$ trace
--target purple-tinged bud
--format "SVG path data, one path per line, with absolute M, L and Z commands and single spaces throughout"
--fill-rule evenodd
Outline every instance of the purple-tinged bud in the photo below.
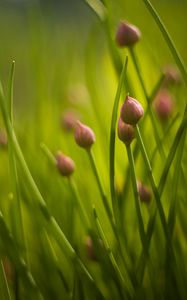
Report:
M 63 153 L 59 151 L 56 156 L 56 161 L 57 167 L 61 175 L 64 176 L 68 177 L 73 173 L 75 169 L 75 165 L 73 160 L 69 157 L 64 155 Z
M 141 117 L 143 116 L 144 112 L 144 110 L 141 104 L 135 99 L 127 95 L 125 100 L 121 108 L 121 118 L 123 121 L 124 122 L 131 125 L 136 125 Z
M 154 108 L 155 112 L 160 120 L 162 121 L 166 121 L 171 115 L 173 111 L 174 107 L 173 100 L 171 95 L 168 90 L 164 89 L 162 89 L 158 94 L 155 99 L 154 102 Z
M 9 282 L 13 283 L 15 279 L 15 271 L 13 265 L 9 259 L 9 258 L 5 256 L 5 257 L 2 258 L 2 262 L 5 274 L 8 281 Z
M 87 236 L 85 242 L 85 244 L 87 255 L 90 260 L 97 261 L 97 259 L 94 249 L 93 242 L 90 236 Z
M 141 201 L 145 203 L 150 203 L 151 199 L 151 195 L 152 197 L 150 189 L 148 186 L 144 185 L 139 181 L 138 181 L 137 185 L 139 196 Z
M 76 111 L 70 110 L 68 110 L 64 112 L 61 118 L 61 124 L 62 128 L 66 130 L 67 131 L 72 131 L 74 128 L 78 119 L 80 119 L 80 115 L 75 112 Z
M 135 26 L 131 24 L 126 21 L 121 21 L 118 27 L 116 35 L 116 42 L 119 47 L 132 46 L 139 41 L 141 37 L 141 33 L 139 29 Z
M 5 148 L 7 147 L 8 142 L 6 133 L 3 129 L 1 130 L 0 131 L 0 147 Z
M 96 140 L 95 135 L 91 128 L 83 124 L 79 121 L 77 121 L 75 127 L 74 135 L 76 143 L 81 147 L 85 148 L 86 149 L 90 149 L 90 148 L 95 141 Z
M 164 81 L 164 85 L 166 85 L 166 86 L 170 84 L 172 85 L 175 84 L 180 84 L 182 80 L 182 77 L 180 72 L 175 65 L 170 65 L 166 66 L 163 70 L 163 72 L 165 76 Z
M 129 124 L 124 123 L 121 118 L 119 118 L 118 125 L 118 136 L 121 141 L 126 144 L 126 146 L 130 145 L 132 141 L 135 137 L 135 130 L 133 126 Z

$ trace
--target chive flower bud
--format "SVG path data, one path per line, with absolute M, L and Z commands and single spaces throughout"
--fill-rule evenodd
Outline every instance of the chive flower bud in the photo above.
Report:
M 177 84 L 180 84 L 182 80 L 181 74 L 180 72 L 175 65 L 169 65 L 164 67 L 163 72 L 165 76 L 164 80 L 164 84 L 165 86 Z
M 75 165 L 73 160 L 69 157 L 64 155 L 62 152 L 58 152 L 56 156 L 56 161 L 57 167 L 61 175 L 64 176 L 68 177 L 73 173 L 75 169 Z
M 61 118 L 61 124 L 62 128 L 66 130 L 67 131 L 72 131 L 74 128 L 77 121 L 80 117 L 75 111 L 71 110 L 68 110 L 64 112 Z
M 6 147 L 8 143 L 6 132 L 2 129 L 1 131 L 0 129 L 0 147 L 5 148 L 6 148 Z
M 135 137 L 135 130 L 133 126 L 129 124 L 124 123 L 121 118 L 119 118 L 118 125 L 118 136 L 120 140 L 124 143 L 125 143 L 126 146 L 130 145 L 132 141 Z
M 90 149 L 90 148 L 95 141 L 96 140 L 95 135 L 92 129 L 89 127 L 83 124 L 79 121 L 77 121 L 75 127 L 74 135 L 76 143 L 81 147 L 87 149 L 87 150 Z
M 121 108 L 121 118 L 123 121 L 124 122 L 131 125 L 136 125 L 141 117 L 143 116 L 144 112 L 144 110 L 141 104 L 135 99 L 127 95 L 125 100 Z
M 142 184 L 142 182 L 138 181 L 137 186 L 140 199 L 140 201 L 146 203 L 150 203 L 151 199 L 151 192 L 148 186 Z
M 15 270 L 12 263 L 11 262 L 7 256 L 6 256 L 2 258 L 2 262 L 4 270 L 6 277 L 10 283 L 14 283 L 15 277 Z
M 90 236 L 87 236 L 85 241 L 85 245 L 88 258 L 93 261 L 97 261 L 97 259 L 94 249 L 93 242 Z
M 132 46 L 139 41 L 141 37 L 141 33 L 139 29 L 135 26 L 134 25 L 129 23 L 126 21 L 121 21 L 118 27 L 116 35 L 116 42 L 119 47 Z
M 162 89 L 158 94 L 155 99 L 154 104 L 154 108 L 155 112 L 160 120 L 163 121 L 164 121 L 168 120 L 172 113 L 174 108 L 173 101 L 173 100 L 168 90 L 164 89 Z

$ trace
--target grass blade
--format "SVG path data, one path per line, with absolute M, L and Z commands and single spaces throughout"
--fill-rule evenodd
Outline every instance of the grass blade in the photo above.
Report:
M 157 24 L 166 42 L 175 61 L 181 73 L 186 84 L 187 86 L 187 70 L 185 65 L 177 49 L 164 24 L 153 6 L 149 0 L 142 0 L 145 4 L 149 11 L 152 16 Z
M 126 72 L 128 63 L 128 57 L 126 57 L 121 74 L 116 94 L 113 107 L 112 114 L 111 124 L 110 133 L 110 187 L 112 203 L 115 222 L 117 225 L 118 216 L 119 216 L 117 199 L 115 189 L 115 146 L 116 130 L 116 126 L 118 109 L 120 98 L 122 87 L 125 81 Z

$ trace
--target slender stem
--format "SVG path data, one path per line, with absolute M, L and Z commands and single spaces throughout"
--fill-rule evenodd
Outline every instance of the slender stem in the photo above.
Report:
M 143 142 L 140 131 L 138 125 L 136 125 L 137 139 L 139 143 L 144 161 L 146 165 L 147 169 L 149 173 L 149 178 L 150 182 L 156 202 L 160 217 L 164 232 L 167 240 L 169 239 L 169 234 L 167 226 L 167 224 L 164 211 L 160 200 L 160 196 L 156 184 L 153 173 L 152 172 L 152 168 L 150 164 L 148 156 Z
M 79 209 L 80 217 L 86 227 L 90 227 L 90 222 L 85 209 L 79 195 L 76 184 L 73 179 L 72 177 L 68 177 L 68 182 L 73 195 L 75 199 Z M 46 144 L 42 143 L 41 142 L 40 146 L 43 152 L 52 164 L 52 165 L 56 165 L 56 161 L 55 157 Z
M 133 47 L 130 47 L 129 49 L 131 56 L 132 59 L 138 76 L 139 80 L 140 83 L 146 99 L 147 103 L 147 110 L 149 114 L 151 121 L 152 126 L 153 128 L 155 139 L 157 143 L 160 154 L 164 159 L 165 157 L 165 155 L 164 150 L 160 141 L 159 133 L 158 130 L 157 125 L 155 119 L 155 117 L 153 113 L 152 108 L 150 104 L 150 99 L 148 95 L 147 91 L 142 75 L 138 61 L 135 51 Z
M 54 235 L 56 239 L 57 243 L 59 243 L 61 247 L 62 245 L 64 250 L 67 254 L 69 253 L 73 260 L 75 256 L 75 252 L 68 240 L 66 238 L 62 230 L 56 221 L 53 216 L 51 216 L 49 212 L 45 202 L 32 176 L 29 170 L 25 160 L 13 129 L 10 122 L 9 116 L 8 116 L 5 104 L 4 94 L 3 93 L 2 87 L 0 84 L 0 105 L 2 112 L 5 124 L 9 137 L 10 138 L 13 145 L 15 154 L 19 162 L 30 189 L 35 197 L 36 200 L 44 218 L 49 224 L 52 227 Z M 91 276 L 81 261 L 77 256 L 76 259 L 80 268 L 85 276 L 88 280 L 89 281 L 93 282 L 93 280 Z M 96 287 L 97 291 L 99 292 L 98 288 Z
M 104 231 L 102 227 L 101 223 L 98 217 L 95 207 L 93 207 L 93 210 L 94 216 L 98 230 L 100 236 L 106 249 L 109 259 L 117 275 L 120 280 L 124 287 L 124 284 L 127 289 L 128 289 L 128 293 L 132 296 L 133 292 L 133 288 L 128 276 L 126 272 L 125 277 L 125 279 L 123 275 L 124 274 L 122 274 L 114 256 L 110 247 L 107 239 L 104 233 Z M 128 283 L 128 288 L 127 286 Z
M 15 231 L 16 238 L 18 242 L 19 246 L 19 247 L 24 248 L 25 255 L 28 266 L 29 267 L 28 251 L 26 251 L 27 246 L 26 245 L 26 241 L 24 229 L 22 210 L 21 199 L 19 187 L 19 181 L 17 172 L 17 168 L 13 147 L 12 141 L 10 140 L 8 145 L 9 145 L 8 149 L 9 159 L 9 166 L 11 177 L 11 183 L 13 191 L 13 195 L 14 199 L 12 213 L 12 230 Z M 15 65 L 15 61 L 13 61 L 10 74 L 8 93 L 7 102 L 7 110 L 10 120 L 11 125 L 13 128 L 13 95 L 14 81 Z M 18 295 L 19 293 L 19 283 L 18 285 Z M 17 277 L 17 279 L 17 284 L 19 281 Z
M 187 86 L 187 70 L 185 65 L 174 43 L 165 26 L 155 9 L 149 0 L 142 0 L 145 4 L 153 17 L 159 28 L 164 38 L 177 65 L 182 74 L 184 80 Z
M 110 187 L 112 203 L 114 216 L 116 225 L 118 224 L 119 211 L 115 188 L 115 147 L 116 129 L 117 115 L 120 97 L 121 92 L 123 84 L 124 84 L 126 73 L 128 61 L 128 57 L 126 57 L 121 74 L 116 94 L 113 107 L 112 114 L 111 124 L 110 135 Z
M 119 251 L 121 255 L 121 257 L 125 266 L 125 268 L 129 269 L 129 260 L 127 255 L 126 252 L 123 251 L 122 246 L 121 232 L 119 226 L 117 229 L 116 225 L 113 220 L 113 216 L 108 203 L 106 195 L 103 188 L 99 174 L 97 168 L 95 161 L 95 159 L 90 149 L 88 152 L 89 157 L 92 167 L 99 189 L 103 203 L 104 206 L 110 223 L 116 239 L 118 243 L 119 247 Z
M 160 179 L 158 188 L 160 197 L 161 197 L 165 186 L 165 181 L 166 183 L 168 173 L 174 159 L 176 152 L 178 148 L 178 144 L 179 144 L 182 137 L 182 135 L 186 127 L 187 121 L 187 105 L 184 113 L 183 118 L 180 125 L 178 129 L 175 137 L 170 149 L 169 154 L 166 160 L 165 165 L 163 170 L 162 175 Z M 147 237 L 147 242 L 148 250 L 150 245 L 152 234 L 153 234 L 154 226 L 156 218 L 157 212 L 157 207 L 155 207 L 151 216 L 148 223 L 146 235 Z M 143 253 L 142 253 L 139 260 L 139 265 L 140 265 L 142 260 L 144 260 L 144 263 L 142 263 L 143 267 L 142 268 L 142 276 L 143 276 L 145 265 L 146 260 L 145 259 Z
M 134 196 L 136 211 L 138 219 L 138 221 L 139 227 L 138 225 L 139 233 L 143 249 L 145 251 L 146 255 L 148 255 L 147 251 L 146 238 L 144 226 L 142 215 L 141 213 L 140 202 L 137 186 L 137 182 L 135 170 L 134 159 L 132 153 L 132 151 L 130 145 L 128 146 L 126 146 L 127 153 L 130 167 L 131 177 L 132 184 Z
M 87 228 L 90 228 L 90 222 L 83 204 L 78 193 L 78 191 L 75 183 L 73 179 L 74 178 L 68 178 L 69 185 L 74 196 L 76 200 L 76 203 L 78 206 L 80 214 L 80 217 L 82 221 Z
M 8 95 L 8 100 L 7 104 L 8 112 L 10 119 L 10 120 L 13 126 L 13 94 L 14 82 L 15 66 L 15 61 L 12 62 L 12 63 L 10 75 L 9 85 L 8 92 L 9 92 Z
M 3 216 L 1 212 L 0 213 L 0 230 L 1 234 L 0 234 L 3 244 L 6 245 L 6 250 L 7 254 L 14 263 L 15 267 L 25 284 L 29 286 L 30 288 L 30 292 L 32 291 L 37 298 L 35 299 L 43 299 L 43 298 L 34 279 L 32 275 L 28 269 L 26 264 L 24 260 L 20 255 L 17 248 L 16 244 L 7 226 Z
M 56 161 L 55 157 L 51 152 L 47 146 L 47 145 L 42 142 L 40 145 L 41 150 L 42 150 L 45 155 L 53 165 L 56 165 Z
M 158 92 L 162 86 L 163 83 L 165 78 L 165 74 L 162 73 L 158 81 L 152 90 L 152 91 L 149 97 L 149 104 L 151 104 Z
M 46 238 L 46 242 L 47 242 L 50 253 L 50 257 L 52 258 L 53 262 L 58 273 L 64 287 L 68 297 L 68 299 L 71 299 L 71 291 L 69 287 L 69 285 L 60 267 L 60 264 L 54 248 L 51 241 L 49 236 L 46 230 L 44 230 L 44 235 Z
M 168 219 L 168 226 L 170 233 L 171 239 L 172 237 L 175 223 L 176 215 L 177 196 L 177 194 L 179 181 L 181 172 L 182 172 L 181 165 L 182 158 L 183 156 L 184 148 L 186 137 L 186 128 L 185 131 L 183 133 L 183 137 L 180 143 L 179 148 L 178 154 L 176 160 L 176 165 L 175 170 L 173 176 L 172 192 L 169 210 Z
M 3 297 L 3 299 L 10 300 L 12 300 L 10 289 L 8 283 L 7 278 L 4 267 L 3 261 L 1 258 L 0 263 L 0 283 L 1 297 Z
M 114 225 L 113 216 L 108 202 L 102 183 L 99 174 L 96 164 L 94 156 L 90 148 L 87 152 L 89 157 L 92 168 L 95 176 L 96 180 L 101 196 L 103 203 L 104 206 L 107 214 L 112 227 L 112 228 L 116 227 Z

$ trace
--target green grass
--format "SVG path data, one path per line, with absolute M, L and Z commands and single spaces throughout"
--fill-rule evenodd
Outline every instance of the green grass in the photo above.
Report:
M 0 107 L 2 115 L 0 126 L 6 131 L 8 138 L 8 145 L 0 145 L 0 300 L 35 299 L 108 299 L 186 299 L 187 263 L 186 182 L 187 174 L 186 137 L 187 115 L 186 97 L 187 73 L 184 61 L 186 60 L 186 44 L 178 35 L 186 25 L 186 20 L 183 16 L 186 4 L 181 1 L 177 9 L 175 2 L 167 7 L 155 2 L 159 15 L 148 0 L 138 1 L 113 1 L 89 0 L 81 3 L 82 15 L 73 14 L 71 19 L 56 13 L 50 15 L 37 5 L 25 6 L 22 12 L 3 8 L 9 22 L 3 16 L 0 20 L 0 31 L 2 39 L 2 50 L 0 56 Z M 145 109 L 144 116 L 136 127 L 136 138 L 130 146 L 126 146 L 118 139 L 116 129 L 121 106 L 127 93 L 139 100 Z M 174 112 L 166 122 L 161 121 L 155 111 L 154 99 L 163 85 L 165 78 L 162 69 L 169 61 L 177 66 L 183 79 L 181 83 L 167 86 L 174 99 Z M 82 149 L 76 145 L 72 130 L 68 130 L 62 126 L 62 116 L 68 111 L 73 111 L 83 123 L 91 127 L 96 135 L 96 142 L 90 150 Z M 142 40 L 132 49 L 118 49 L 114 39 L 118 22 L 121 18 L 125 18 L 139 26 L 142 33 Z M 75 172 L 68 178 L 61 176 L 57 169 L 55 154 L 59 150 L 71 157 L 76 165 Z M 148 186 L 151 192 L 151 200 L 149 204 L 141 201 L 137 186 L 138 179 Z M 170 19 L 176 12 L 181 18 L 181 26 L 173 29 Z M 87 237 L 91 238 L 92 244 L 88 246 Z

